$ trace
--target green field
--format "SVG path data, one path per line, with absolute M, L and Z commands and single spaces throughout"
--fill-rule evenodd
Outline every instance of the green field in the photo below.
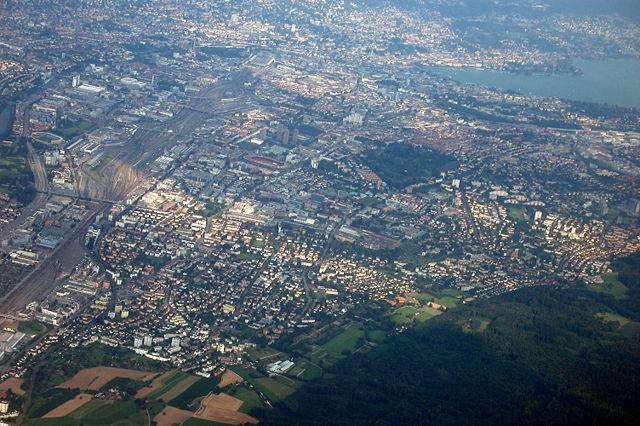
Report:
M 208 202 L 204 204 L 204 208 L 199 210 L 194 210 L 194 213 L 205 217 L 209 217 L 214 215 L 224 209 L 225 205 L 220 203 Z
M 427 307 L 425 306 L 420 309 L 420 313 L 416 316 L 416 319 L 420 321 L 425 321 L 439 315 L 443 313 L 442 311 L 433 308 Z
M 48 327 L 44 324 L 34 320 L 35 321 L 19 321 L 17 329 L 21 332 L 35 337 L 39 337 L 48 331 Z
M 188 374 L 181 371 L 177 371 L 162 381 L 163 386 L 157 390 L 153 392 L 146 397 L 149 399 L 156 399 L 173 388 L 180 382 L 190 376 Z
M 281 376 L 274 376 L 272 377 L 266 377 L 254 379 L 263 386 L 262 387 L 267 389 L 273 394 L 277 396 L 278 400 L 282 400 L 293 393 L 297 388 L 301 386 L 301 382 L 287 377 Z
M 27 275 L 33 268 L 12 263 L 8 261 L 0 263 L 0 294 L 6 294 Z
M 36 396 L 32 400 L 32 404 L 28 412 L 28 417 L 33 418 L 41 417 L 50 411 L 64 403 L 74 398 L 79 392 L 79 390 L 72 390 L 56 388 L 52 388 L 41 394 Z
M 608 294 L 613 296 L 617 298 L 625 298 L 628 289 L 623 283 L 618 280 L 618 272 L 614 273 L 606 273 L 601 275 L 602 279 L 604 280 L 604 284 L 589 284 L 587 287 L 591 290 L 596 292 Z
M 508 207 L 507 209 L 509 217 L 517 221 L 524 221 L 525 219 L 521 209 L 514 207 Z
M 463 330 L 467 332 L 481 333 L 481 332 L 485 331 L 489 324 L 490 324 L 490 320 L 486 319 L 478 318 L 475 318 L 464 321 L 461 325 Z
M 250 359 L 256 361 L 268 360 L 270 358 L 280 357 L 283 353 L 269 347 L 265 347 L 257 346 L 259 347 L 252 348 L 248 350 L 247 354 Z
M 442 305 L 448 308 L 452 308 L 456 306 L 458 302 L 458 300 L 454 297 L 448 296 L 444 296 L 446 297 L 436 298 L 434 299 L 435 303 Z
M 81 419 L 100 407 L 107 405 L 110 405 L 110 401 L 103 400 L 97 399 L 92 399 L 69 414 L 68 417 L 76 419 Z
M 84 133 L 95 125 L 95 123 L 88 121 L 84 120 L 79 122 L 70 123 L 66 126 L 53 130 L 52 133 L 56 134 L 65 138 L 66 139 L 70 139 L 76 136 L 80 135 Z
M 243 401 L 245 403 L 240 407 L 239 411 L 248 414 L 252 409 L 257 408 L 263 407 L 263 403 L 259 396 L 254 391 L 242 386 L 238 386 L 231 389 L 227 394 Z
M 111 424 L 126 425 L 144 424 L 146 419 L 146 413 L 144 413 L 144 418 L 143 423 L 135 423 L 139 420 L 140 408 L 132 401 L 118 401 L 111 403 L 95 404 L 85 409 L 85 406 L 93 402 L 89 402 L 68 416 L 80 420 L 81 424 L 90 425 L 109 425 Z
M 193 384 L 178 396 L 169 401 L 169 404 L 178 408 L 188 409 L 191 402 L 195 399 L 206 395 L 210 392 L 214 390 L 220 381 L 220 377 L 213 377 L 211 378 L 202 378 Z
M 346 356 L 347 352 L 351 353 L 357 348 L 359 340 L 364 337 L 364 331 L 354 326 L 350 326 L 342 332 L 327 342 L 322 345 L 308 356 L 312 362 L 321 366 L 331 365 L 340 359 Z
M 76 419 L 69 417 L 58 417 L 56 418 L 42 418 L 32 419 L 26 420 L 24 424 L 27 426 L 62 426 L 60 425 L 69 426 L 79 426 L 81 423 Z
M 394 314 L 391 319 L 395 324 L 400 325 L 407 324 L 412 322 L 416 320 L 421 321 L 425 321 L 443 313 L 442 311 L 432 308 L 425 306 L 420 308 L 416 308 L 411 306 L 405 306 L 396 310 Z
M 214 422 L 196 418 L 191 417 L 182 424 L 182 426 L 232 426 L 227 424 L 218 422 Z
M 440 289 L 439 294 L 442 296 L 448 296 L 455 297 L 460 296 L 465 293 L 456 289 L 450 288 L 445 288 L 441 290 Z
M 272 402 L 278 402 L 282 400 L 293 393 L 297 388 L 301 386 L 302 382 L 282 376 L 274 376 L 273 378 L 265 377 L 255 377 L 257 372 L 253 373 L 240 366 L 229 367 L 234 372 L 240 376 Z
M 616 322 L 619 324 L 618 327 L 622 327 L 632 322 L 630 319 L 614 313 L 606 313 L 600 312 L 602 313 L 597 313 L 596 316 L 606 322 Z
M 379 200 L 377 198 L 371 197 L 365 197 L 358 199 L 358 202 L 366 207 L 376 204 Z
M 116 151 L 107 151 L 102 155 L 97 163 L 93 168 L 93 170 L 97 173 L 101 173 L 101 171 L 120 153 Z
M 9 146 L 4 145 L 0 145 L 0 191 L 14 197 L 23 204 L 29 203 L 35 195 L 34 178 L 27 161 L 28 154 L 26 144 L 22 143 L 16 143 Z
M 147 383 L 140 381 L 132 379 L 121 377 L 116 377 L 101 387 L 100 391 L 105 391 L 113 388 L 122 390 L 132 395 L 136 395 L 137 391 L 145 387 L 146 387 Z
M 405 306 L 396 310 L 395 313 L 391 318 L 394 323 L 400 325 L 409 323 L 413 321 L 419 313 L 419 309 L 409 306 Z
M 368 340 L 379 344 L 384 342 L 387 338 L 387 334 L 388 333 L 383 330 L 370 330 L 366 332 L 366 335 Z
M 432 300 L 435 300 L 435 296 L 429 293 L 417 293 L 419 294 L 415 294 L 411 297 L 415 297 L 417 300 L 425 302 Z

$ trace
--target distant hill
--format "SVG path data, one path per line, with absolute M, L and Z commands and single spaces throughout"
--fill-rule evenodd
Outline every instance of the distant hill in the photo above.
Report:
M 460 307 L 429 321 L 424 327 L 405 332 L 368 353 L 353 356 L 337 364 L 332 372 L 336 376 L 311 382 L 285 402 L 266 414 L 265 424 L 305 425 L 310 424 L 358 425 L 427 424 L 471 424 L 478 425 L 511 424 L 607 424 L 626 425 L 637 424 L 640 416 L 640 313 L 638 306 L 640 282 L 640 255 L 617 264 L 621 269 L 619 277 L 629 288 L 625 297 L 617 299 L 612 296 L 583 289 L 530 288 Z
M 553 13 L 559 13 L 577 15 L 590 15 L 615 14 L 636 20 L 640 20 L 640 3 L 636 0 L 510 0 L 444 0 L 437 3 L 427 0 L 392 0 L 391 3 L 397 6 L 411 9 L 420 8 L 436 9 L 447 16 L 461 18 L 473 17 L 491 13 L 506 14 L 516 13 L 528 17 L 533 17 Z M 372 5 L 382 5 L 387 3 L 381 0 L 363 0 L 363 2 Z

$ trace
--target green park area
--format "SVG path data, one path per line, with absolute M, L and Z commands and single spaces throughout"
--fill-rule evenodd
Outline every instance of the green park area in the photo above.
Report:
M 24 204 L 29 203 L 35 194 L 34 181 L 32 172 L 27 161 L 27 149 L 25 143 L 16 143 L 9 145 L 0 145 L 0 193 L 5 193 Z
M 517 221 L 524 221 L 525 219 L 522 210 L 516 207 L 509 207 L 507 208 L 508 216 L 512 219 L 513 219 Z
M 97 173 L 101 173 L 104 168 L 116 158 L 119 153 L 118 151 L 107 151 L 103 153 L 102 154 L 97 162 L 93 168 L 93 170 Z
M 425 321 L 443 313 L 442 311 L 426 306 L 419 307 L 405 306 L 404 307 L 398 308 L 391 317 L 391 320 L 398 325 L 408 324 L 417 321 Z
M 82 120 L 81 121 L 71 122 L 67 124 L 52 131 L 52 133 L 56 134 L 66 139 L 71 139 L 84 133 L 91 129 L 95 125 L 92 121 Z
M 225 393 L 231 396 L 238 399 L 242 400 L 243 404 L 238 411 L 249 414 L 252 410 L 256 408 L 260 408 L 264 406 L 261 399 L 256 392 L 252 390 L 245 386 L 235 386 Z
M 268 377 L 253 369 L 247 369 L 240 366 L 233 366 L 230 369 L 248 382 L 252 386 L 272 402 L 278 402 L 290 395 L 298 388 L 302 385 L 302 382 L 285 376 L 278 376 Z
M 601 275 L 602 280 L 603 278 L 603 283 L 599 284 L 588 284 L 588 288 L 593 291 L 600 293 L 608 294 L 617 298 L 625 298 L 628 290 L 628 288 L 618 279 L 619 275 L 616 271 L 612 273 L 606 273 Z
M 35 337 L 39 337 L 46 333 L 51 327 L 40 322 L 33 320 L 28 321 L 20 321 L 17 327 L 18 331 L 29 335 Z
M 339 334 L 320 346 L 312 352 L 308 354 L 308 358 L 314 363 L 321 366 L 328 366 L 333 364 L 342 358 L 353 352 L 357 349 L 364 337 L 364 330 L 354 326 L 349 326 Z

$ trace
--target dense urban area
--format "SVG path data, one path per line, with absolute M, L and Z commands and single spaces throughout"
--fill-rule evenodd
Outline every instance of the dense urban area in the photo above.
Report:
M 177 424 L 253 424 L 305 384 L 334 373 L 333 366 L 354 354 L 367 354 L 391 339 L 403 339 L 425 324 L 460 316 L 462 305 L 489 307 L 498 296 L 526 287 L 548 286 L 554 293 L 573 288 L 622 300 L 630 289 L 618 262 L 640 249 L 640 109 L 541 97 L 454 81 L 436 71 L 441 68 L 490 70 L 526 74 L 581 74 L 571 58 L 640 57 L 639 23 L 619 16 L 551 13 L 543 2 L 524 2 L 531 14 L 507 20 L 500 13 L 463 17 L 447 0 L 430 7 L 403 7 L 391 2 L 260 0 L 224 1 L 172 0 L 0 0 L 0 319 L 0 421 L 33 424 Z M 634 316 L 597 311 L 599 323 L 624 325 L 627 338 L 637 343 L 640 325 Z M 481 318 L 458 320 L 472 332 L 482 332 L 490 322 Z M 273 424 L 291 424 L 291 418 L 275 417 Z M 514 305 L 524 296 L 506 295 Z

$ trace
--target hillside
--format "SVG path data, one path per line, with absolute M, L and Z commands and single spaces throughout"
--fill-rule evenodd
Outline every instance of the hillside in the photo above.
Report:
M 623 272 L 619 277 L 629 288 L 626 295 L 617 299 L 605 293 L 579 289 L 564 290 L 544 287 L 530 288 L 457 308 L 428 322 L 423 326 L 397 336 L 368 353 L 356 355 L 336 364 L 332 372 L 335 377 L 320 379 L 310 383 L 266 415 L 265 424 L 527 424 L 636 424 L 640 416 L 640 313 L 637 309 L 638 256 L 616 264 Z

